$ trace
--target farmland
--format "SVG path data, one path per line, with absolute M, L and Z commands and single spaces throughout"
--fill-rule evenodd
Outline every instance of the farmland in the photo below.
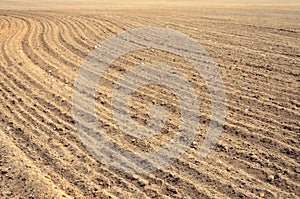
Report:
M 49 4 L 48 9 L 28 4 L 34 8 L 18 7 L 17 3 L 8 5 L 3 1 L 0 12 L 0 189 L 1 198 L 64 198 L 224 198 L 300 198 L 300 96 L 299 92 L 300 74 L 300 3 L 272 4 L 267 2 L 261 5 L 237 3 L 233 5 L 187 3 L 182 6 L 178 2 L 173 4 L 168 1 L 161 6 L 150 1 L 145 5 L 126 6 L 122 4 L 118 6 L 104 5 L 93 8 L 91 3 L 80 9 L 63 5 L 57 7 Z M 169 166 L 152 172 L 139 174 L 116 170 L 98 161 L 84 146 L 76 129 L 72 111 L 72 98 L 73 86 L 80 67 L 87 55 L 102 41 L 124 31 L 143 27 L 159 27 L 172 29 L 185 34 L 197 41 L 207 51 L 219 70 L 224 83 L 227 112 L 223 131 L 214 149 L 203 159 L 198 158 L 198 151 L 204 138 L 210 119 L 210 95 L 201 76 L 194 71 L 182 57 L 158 50 L 147 49 L 126 54 L 114 62 L 101 79 L 95 96 L 97 117 L 104 125 L 103 130 L 120 147 L 135 151 L 150 151 L 168 142 L 176 133 L 179 121 L 179 109 L 174 96 L 165 88 L 153 85 L 139 89 L 132 97 L 130 102 L 131 112 L 136 123 L 141 124 L 149 122 L 148 110 L 152 103 L 158 102 L 164 105 L 169 112 L 167 125 L 158 135 L 147 139 L 134 139 L 119 130 L 113 118 L 110 105 L 114 85 L 124 72 L 133 66 L 146 63 L 164 63 L 181 72 L 193 86 L 197 96 L 200 113 L 199 131 L 188 151 Z M 156 91 L 153 95 L 150 90 Z

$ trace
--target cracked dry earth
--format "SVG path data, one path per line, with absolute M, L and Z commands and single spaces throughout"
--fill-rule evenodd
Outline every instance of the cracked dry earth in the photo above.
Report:
M 0 189 L 0 198 L 195 198 L 289 198 L 294 199 L 300 197 L 300 111 L 299 80 L 300 70 L 300 9 L 299 5 L 291 7 L 275 6 L 270 5 L 261 7 L 211 7 L 155 9 L 134 9 L 62 10 L 0 10 Z M 98 119 L 102 121 L 104 131 L 119 146 L 132 151 L 150 151 L 168 142 L 176 133 L 180 119 L 179 103 L 168 89 L 153 85 L 142 87 L 135 92 L 130 101 L 130 110 L 134 121 L 142 125 L 150 121 L 148 110 L 155 103 L 163 104 L 168 112 L 168 122 L 158 135 L 147 139 L 135 139 L 119 131 L 111 114 L 110 99 L 114 84 L 128 68 L 143 63 L 162 63 L 171 66 L 187 77 L 195 89 L 200 109 L 200 130 L 189 150 L 172 164 L 165 168 L 146 174 L 134 174 L 115 170 L 99 162 L 88 152 L 75 129 L 72 111 L 72 88 L 81 63 L 93 48 L 103 40 L 123 31 L 146 26 L 167 27 L 188 35 L 204 47 L 218 67 L 223 78 L 227 100 L 227 115 L 223 131 L 215 148 L 203 159 L 198 158 L 198 152 L 208 127 L 210 116 L 210 95 L 203 80 L 182 57 L 154 49 L 132 52 L 120 58 L 113 63 L 102 78 L 97 89 L 96 100 L 96 110 Z

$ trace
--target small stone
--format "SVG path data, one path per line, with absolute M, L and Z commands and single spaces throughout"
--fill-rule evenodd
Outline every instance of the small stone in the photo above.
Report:
M 146 184 L 143 180 L 139 180 L 138 183 L 139 186 L 142 187 L 146 186 Z
M 9 126 L 7 126 L 6 130 L 9 131 L 11 130 L 11 127 Z
M 300 168 L 298 166 L 295 170 L 296 173 L 300 173 Z
M 275 178 L 274 175 L 269 175 L 268 177 L 268 181 L 272 182 L 272 180 L 273 182 Z
M 193 141 L 191 147 L 195 149 L 197 149 L 197 142 L 194 141 L 194 143 Z
M 259 195 L 259 197 L 264 198 L 265 194 L 262 192 L 260 192 Z
M 2 168 L 1 170 L 1 174 L 7 174 L 9 170 L 8 168 Z
M 258 158 L 255 154 L 251 154 L 250 156 L 250 160 L 254 162 L 258 160 Z

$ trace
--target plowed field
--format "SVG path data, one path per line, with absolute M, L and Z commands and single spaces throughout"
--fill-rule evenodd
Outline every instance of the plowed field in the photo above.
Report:
M 0 188 L 0 198 L 195 198 L 300 198 L 300 96 L 299 92 L 300 74 L 300 5 L 293 6 L 279 6 L 265 5 L 261 7 L 252 6 L 176 7 L 159 9 L 133 8 L 115 9 L 111 8 L 79 10 L 66 9 L 32 10 L 0 10 Z M 200 75 L 196 74 L 181 57 L 157 50 L 147 50 L 139 52 L 133 52 L 117 60 L 102 79 L 97 90 L 96 103 L 98 119 L 104 123 L 103 129 L 119 145 L 130 150 L 149 151 L 167 142 L 176 132 L 179 115 L 178 107 L 168 89 L 152 86 L 139 89 L 131 99 L 132 118 L 141 124 L 149 122 L 148 109 L 152 103 L 161 103 L 168 109 L 170 119 L 162 132 L 152 139 L 135 139 L 118 131 L 110 110 L 110 99 L 113 85 L 127 68 L 143 63 L 162 62 L 179 70 L 187 77 L 197 92 L 200 110 L 200 131 L 188 151 L 172 164 L 165 168 L 150 173 L 136 174 L 116 170 L 96 160 L 84 146 L 75 127 L 72 110 L 72 89 L 78 71 L 84 59 L 96 45 L 105 39 L 117 34 L 138 27 L 159 27 L 170 28 L 188 35 L 204 47 L 220 71 L 225 86 L 227 112 L 224 129 L 215 148 L 203 159 L 198 158 L 198 151 L 205 136 L 210 117 L 210 101 L 209 94 Z M 156 94 L 151 94 L 150 90 L 157 90 Z

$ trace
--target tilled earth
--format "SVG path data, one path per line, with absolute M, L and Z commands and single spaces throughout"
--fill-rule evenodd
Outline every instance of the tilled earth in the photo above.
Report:
M 156 9 L 155 11 L 148 9 L 48 10 L 19 11 L 15 10 L 0 10 L 0 190 L 1 198 L 193 198 L 300 198 L 300 114 L 299 110 L 300 102 L 299 90 L 300 62 L 300 7 L 265 6 L 259 7 L 212 7 Z M 116 60 L 101 79 L 97 91 L 96 100 L 97 118 L 103 122 L 103 129 L 118 145 L 126 149 L 136 151 L 150 151 L 168 142 L 176 133 L 180 119 L 180 109 L 175 97 L 168 89 L 153 85 L 146 86 L 136 91 L 132 97 L 130 103 L 132 117 L 136 123 L 143 125 L 149 122 L 148 108 L 157 103 L 162 104 L 168 112 L 168 121 L 160 133 L 152 138 L 144 139 L 136 139 L 120 131 L 112 116 L 110 99 L 114 85 L 124 72 L 136 65 L 151 63 L 164 63 L 174 68 L 187 77 L 196 92 L 200 109 L 200 130 L 189 150 L 170 166 L 150 173 L 136 174 L 118 171 L 98 161 L 88 152 L 75 128 L 72 111 L 72 91 L 74 82 L 81 64 L 90 51 L 103 40 L 123 31 L 139 27 L 153 27 L 171 28 L 188 35 L 204 47 L 218 67 L 223 78 L 227 100 L 227 113 L 224 129 L 215 148 L 203 160 L 197 156 L 210 120 L 210 95 L 201 76 L 180 56 L 154 49 L 132 52 Z

